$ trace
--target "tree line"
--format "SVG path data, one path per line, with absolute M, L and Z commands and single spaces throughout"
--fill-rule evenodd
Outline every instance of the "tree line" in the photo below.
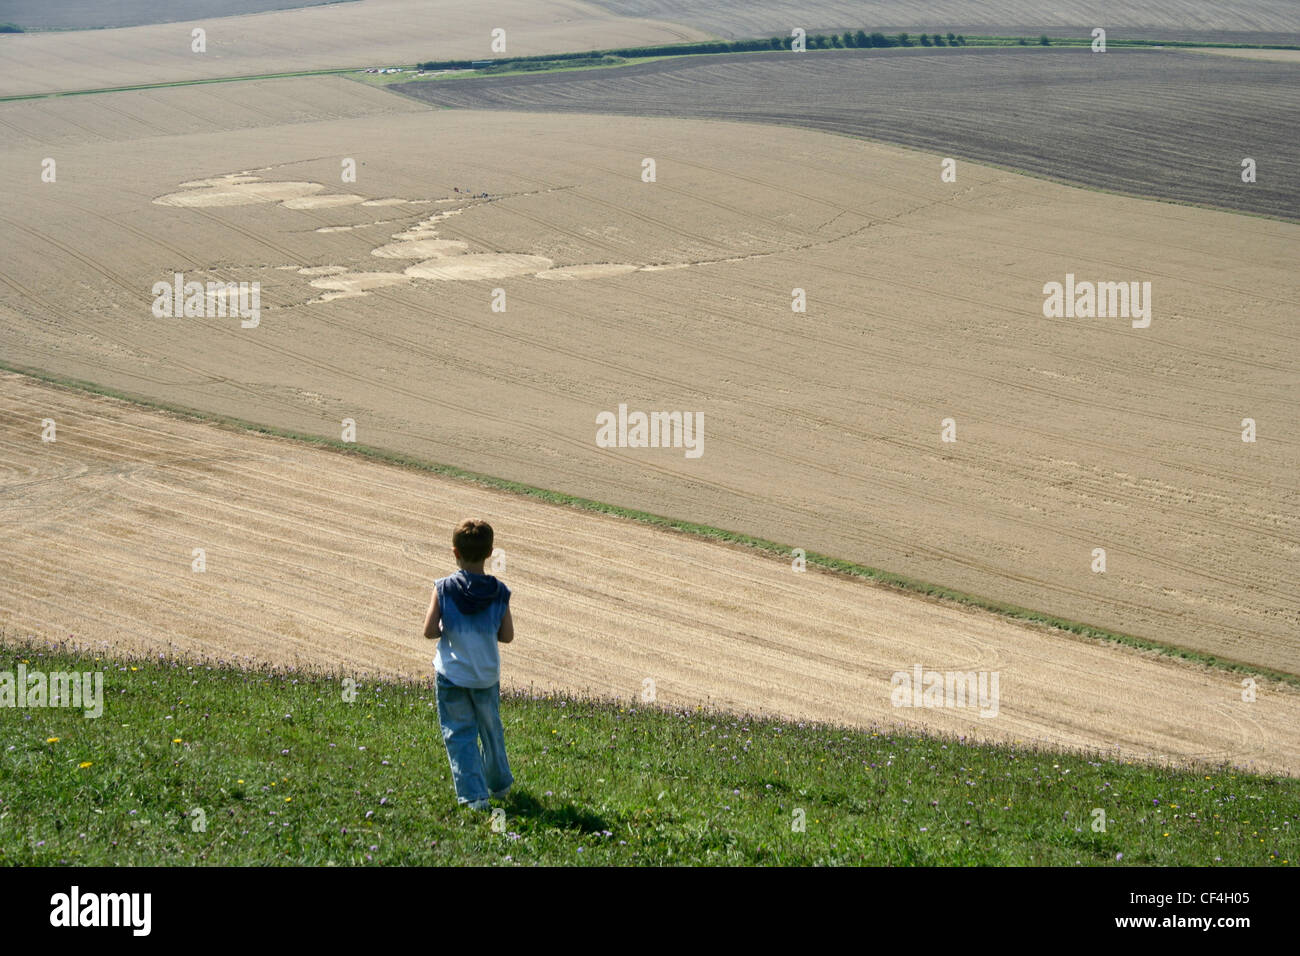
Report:
M 522 64 L 533 62 L 577 60 L 588 60 L 602 55 L 629 58 L 670 55 L 704 54 L 792 49 L 794 38 L 790 36 L 734 41 L 711 41 L 683 44 L 634 47 L 595 51 L 552 54 L 504 59 L 498 61 Z M 806 35 L 805 49 L 865 48 L 953 46 L 966 46 L 966 37 L 952 33 L 920 34 L 917 38 L 906 32 L 889 35 L 879 32 L 868 33 L 864 30 L 839 33 Z M 471 68 L 478 60 L 436 60 L 417 63 L 419 70 Z

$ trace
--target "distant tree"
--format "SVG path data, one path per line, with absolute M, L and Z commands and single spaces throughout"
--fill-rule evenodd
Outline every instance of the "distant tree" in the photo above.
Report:
M 927 47 L 931 46 L 931 41 L 928 35 L 924 33 L 919 36 L 921 46 Z
M 957 40 L 959 45 L 964 46 L 966 45 L 966 38 L 962 35 L 958 35 Z
M 856 46 L 856 42 L 853 32 L 847 31 L 841 35 L 841 45 L 846 48 L 851 48 Z
M 1018 41 L 1019 45 L 1028 45 L 1027 39 L 1021 36 Z
M 947 41 L 950 46 L 956 46 L 958 38 L 951 31 L 947 35 Z
M 855 35 L 856 46 L 860 48 L 868 47 L 872 45 L 872 39 L 862 30 L 858 30 Z
M 23 28 L 13 23 L 5 22 L 7 23 L 0 23 L 0 33 L 21 33 L 25 32 Z
M 780 49 L 782 46 L 782 37 L 771 37 L 770 44 L 771 48 L 776 49 Z
M 891 40 L 882 33 L 874 32 L 870 36 L 871 45 L 874 47 L 884 48 L 892 45 Z
M 898 45 L 904 47 L 911 46 L 910 35 L 905 32 L 900 32 L 896 37 Z
M 841 37 L 839 34 L 832 34 L 829 38 L 830 46 L 834 48 L 841 48 L 843 45 Z
M 1050 46 L 1050 40 L 1046 34 L 1040 36 L 1039 44 L 1043 46 Z
M 945 42 L 943 36 L 936 32 L 933 36 L 933 42 L 935 46 L 940 47 L 945 46 Z

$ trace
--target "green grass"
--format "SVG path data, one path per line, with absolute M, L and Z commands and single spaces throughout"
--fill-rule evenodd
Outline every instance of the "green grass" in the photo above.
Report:
M 0 670 L 103 670 L 105 705 L 98 720 L 67 709 L 0 709 L 0 865 L 708 864 L 713 865 L 1293 865 L 1299 855 L 1300 781 L 1213 768 L 1172 770 L 1019 746 L 991 747 L 887 731 L 857 730 L 732 714 L 524 692 L 503 694 L 502 711 L 516 785 L 499 819 L 456 807 L 430 684 L 361 681 L 352 702 L 345 701 L 342 676 L 240 671 L 224 664 L 163 660 L 116 661 L 64 648 L 0 647 Z M 1095 808 L 1106 812 L 1106 832 L 1092 830 Z
M 343 454 L 391 464 L 526 497 L 554 505 L 631 520 L 664 530 L 758 551 L 783 562 L 790 562 L 793 546 L 750 535 L 619 506 L 433 462 L 389 450 L 253 422 L 147 398 L 92 383 L 0 360 L 0 369 L 58 386 L 116 399 L 219 427 L 285 438 Z M 1225 671 L 1271 680 L 1300 688 L 1300 675 L 1278 671 L 1245 662 L 1182 648 L 1007 603 L 807 550 L 806 563 L 810 567 L 858 578 L 932 599 L 978 608 L 1024 623 L 1042 626 L 1080 639 L 1115 643 L 1186 660 Z
M 519 68 L 524 64 L 610 56 L 629 60 L 648 57 L 687 56 L 790 51 L 791 38 L 787 36 L 735 41 L 711 40 L 577 52 L 543 54 L 518 57 L 499 57 L 496 62 Z M 808 34 L 806 52 L 840 49 L 951 49 L 969 46 L 1092 46 L 1090 30 L 1064 37 L 979 35 L 963 37 L 958 44 L 921 43 L 920 34 L 888 34 L 884 46 L 835 46 L 822 34 Z M 1300 49 L 1297 45 L 1154 40 L 1142 38 L 1127 38 L 1118 31 L 1107 37 L 1107 47 L 1154 48 L 1207 47 L 1253 49 Z M 428 60 L 417 65 L 424 70 L 456 69 L 471 70 L 476 60 Z M 899 42 L 903 35 L 909 37 L 906 43 Z
M 511 60 L 503 60 L 496 65 L 475 70 L 463 69 L 445 72 L 417 73 L 406 67 L 405 72 L 394 74 L 369 74 L 362 72 L 348 72 L 347 78 L 378 87 L 385 87 L 399 83 L 423 82 L 496 76 L 509 76 L 539 72 L 577 72 L 635 65 L 675 57 L 667 55 L 624 58 L 606 55 L 597 55 L 590 58 L 520 62 Z
M 715 56 L 751 52 L 790 52 L 786 49 L 726 50 L 714 49 L 724 41 L 704 41 L 622 50 L 598 50 L 580 53 L 557 53 L 515 58 L 502 57 L 498 65 L 476 70 L 471 68 L 472 61 L 437 61 L 456 65 L 455 78 L 470 78 L 544 71 L 553 72 L 615 68 L 654 60 L 693 55 Z M 221 83 L 322 75 L 345 75 L 374 86 L 445 78 L 414 75 L 421 66 L 408 64 L 388 64 L 383 68 L 399 67 L 408 72 L 386 75 L 366 74 L 363 68 L 353 67 L 244 75 L 4 96 L 0 96 L 0 103 L 48 98 Z M 1290 50 L 1300 49 L 1297 45 L 1151 40 L 1107 36 L 1107 47 Z M 1040 37 L 966 36 L 962 46 L 922 47 L 917 33 L 906 46 L 870 47 L 875 50 L 904 49 L 959 49 L 963 46 L 988 47 L 1040 46 Z M 1050 46 L 1089 47 L 1092 41 L 1090 36 L 1050 37 Z M 808 53 L 837 49 L 857 49 L 853 47 L 808 47 Z
M 741 50 L 691 49 L 690 43 L 662 47 L 663 52 L 652 55 L 630 55 L 596 51 L 588 55 L 566 54 L 567 58 L 549 59 L 544 56 L 501 59 L 489 67 L 470 69 L 468 61 L 456 61 L 458 65 L 445 71 L 417 73 L 415 68 L 407 67 L 399 74 L 348 73 L 348 78 L 381 87 L 402 83 L 508 76 L 540 72 L 570 72 L 620 68 L 660 60 L 687 57 L 725 57 L 742 53 L 781 53 L 790 51 L 778 49 Z M 875 52 L 909 49 L 959 49 L 963 46 L 1013 48 L 1054 46 L 1090 48 L 1093 39 L 1089 36 L 1049 37 L 1045 44 L 1042 37 L 1017 37 L 981 36 L 967 37 L 964 44 L 922 46 L 914 34 L 908 46 L 870 47 Z M 1181 41 L 1158 41 L 1143 39 L 1107 38 L 1107 48 L 1161 48 L 1290 50 L 1300 48 L 1295 46 Z M 810 47 L 807 52 L 814 53 L 837 49 L 864 49 L 855 47 Z
M 0 96 L 0 103 L 50 98 L 77 96 L 106 93 L 158 89 L 176 87 L 311 76 L 349 74 L 357 72 L 353 69 L 327 69 L 290 72 L 244 75 L 177 81 L 160 82 L 103 88 L 91 88 L 74 90 L 4 96 Z

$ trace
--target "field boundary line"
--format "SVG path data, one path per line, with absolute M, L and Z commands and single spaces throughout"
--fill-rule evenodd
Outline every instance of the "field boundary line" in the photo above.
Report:
M 629 54 L 625 59 L 639 60 L 790 52 L 789 47 L 716 50 L 690 49 L 699 46 L 713 46 L 757 41 L 731 41 L 718 39 L 636 48 L 614 48 L 583 51 L 561 51 L 517 57 L 496 58 L 502 64 L 548 62 L 552 60 L 589 59 L 626 54 L 632 49 L 651 51 L 643 54 Z M 365 73 L 367 67 L 334 67 L 297 71 L 212 77 L 167 81 L 111 87 L 89 88 L 0 96 L 0 103 L 115 92 L 307 76 Z M 1300 44 L 1253 44 L 1241 42 L 1192 41 L 1118 37 L 1107 41 L 1115 48 L 1181 50 L 1214 52 L 1219 50 L 1300 51 Z M 856 49 L 917 51 L 999 49 L 1041 49 L 1038 38 L 972 34 L 962 46 L 928 47 L 921 45 L 874 47 L 817 47 L 808 49 L 809 53 Z M 522 69 L 486 74 L 473 67 L 474 60 L 423 61 L 457 64 L 450 68 L 474 73 L 468 79 L 533 72 Z M 1089 47 L 1091 38 L 1070 36 L 1051 37 L 1049 46 L 1059 48 Z M 635 63 L 583 65 L 574 69 L 616 69 Z M 401 69 L 424 70 L 420 63 L 403 63 Z M 52 31 L 31 31 L 30 35 L 82 31 Z M 539 72 L 554 72 L 565 68 L 554 68 Z M 393 84 L 408 81 L 394 78 Z
M 1118 198 L 1152 202 L 1196 210 L 1249 217 L 1292 225 L 1300 224 L 1300 219 L 1275 212 L 1266 212 L 1156 194 L 1119 189 L 1023 168 L 961 152 L 953 152 L 949 146 L 949 154 L 963 162 L 1052 184 Z M 519 106 L 449 105 L 420 95 L 420 90 L 436 88 L 438 84 L 412 78 L 376 86 L 349 75 L 352 81 L 387 91 L 437 110 L 456 110 L 473 113 L 496 112 L 559 116 L 575 115 L 667 119 L 677 115 L 661 112 L 591 108 L 587 106 L 539 107 Z M 938 148 L 872 135 L 781 119 L 699 114 L 676 117 L 681 121 L 703 123 L 727 123 L 788 129 L 805 133 L 810 132 L 935 157 L 945 155 Z M 495 79 L 541 79 L 555 72 L 581 72 L 570 70 L 468 75 L 447 81 L 456 83 L 481 82 L 489 86 Z M 654 62 L 695 60 L 693 55 L 664 55 L 627 63 L 584 69 L 629 70 Z M 716 57 L 759 55 L 767 51 L 740 51 L 702 55 Z M 1040 48 L 1002 47 L 986 46 L 960 49 L 1029 50 Z M 1163 52 L 1183 52 L 1196 54 L 1195 50 L 1170 49 Z
M 33 379 L 52 386 L 92 394 L 187 420 L 232 430 L 266 435 L 366 460 L 419 471 L 562 507 L 615 517 L 717 543 L 732 545 L 784 560 L 789 558 L 795 547 L 751 535 L 620 506 L 431 461 L 387 449 L 306 433 L 140 396 L 86 381 L 0 360 L 0 370 Z M 1259 666 L 1064 618 L 816 552 L 806 551 L 806 564 L 823 572 L 864 580 L 883 587 L 940 602 L 989 612 L 1022 623 L 1036 625 L 1083 639 L 1113 643 L 1230 672 L 1262 677 L 1300 690 L 1300 675 Z
M 113 87 L 93 88 L 0 96 L 0 103 L 14 102 L 118 92 L 137 91 L 220 83 L 226 83 L 327 75 L 345 75 L 359 72 L 358 68 L 331 68 L 324 69 L 262 74 L 254 74 L 169 81 Z

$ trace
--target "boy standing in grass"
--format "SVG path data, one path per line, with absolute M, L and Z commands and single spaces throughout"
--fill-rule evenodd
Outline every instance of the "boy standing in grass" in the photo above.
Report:
M 452 535 L 453 553 L 460 569 L 457 573 L 437 580 L 424 625 L 424 638 L 439 640 L 434 661 L 439 720 L 450 763 L 458 803 L 477 810 L 489 809 L 488 797 L 503 799 L 514 781 L 508 765 L 499 708 L 499 644 L 513 641 L 513 624 L 508 604 L 511 592 L 502 581 L 484 573 L 484 562 L 492 554 L 494 538 L 492 527 L 482 520 L 463 520 Z

